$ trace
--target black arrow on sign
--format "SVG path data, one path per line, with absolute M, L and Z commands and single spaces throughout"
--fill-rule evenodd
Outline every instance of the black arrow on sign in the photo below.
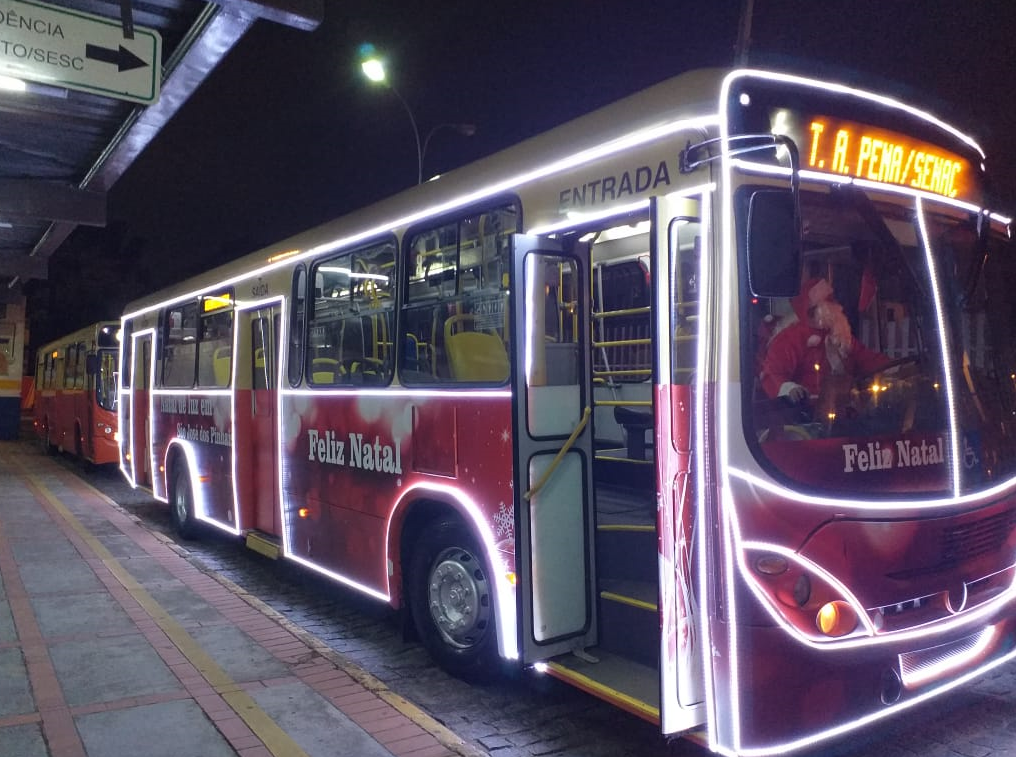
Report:
M 147 63 L 122 45 L 116 50 L 92 44 L 86 44 L 86 58 L 106 63 L 115 64 L 121 72 L 147 66 Z

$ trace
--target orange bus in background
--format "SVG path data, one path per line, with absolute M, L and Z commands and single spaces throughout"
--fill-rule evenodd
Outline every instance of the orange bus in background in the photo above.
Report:
M 119 461 L 117 425 L 117 359 L 119 323 L 114 321 L 102 321 L 83 328 L 39 348 L 36 359 L 35 386 L 34 427 L 47 452 L 63 451 L 95 464 L 113 463 Z

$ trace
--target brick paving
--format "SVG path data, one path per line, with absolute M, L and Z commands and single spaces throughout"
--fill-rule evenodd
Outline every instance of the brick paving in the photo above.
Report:
M 0 754 L 22 757 L 117 757 L 144 753 L 150 757 L 189 754 L 259 757 L 324 757 L 337 751 L 372 757 L 474 757 L 483 754 L 379 682 L 233 584 L 198 569 L 170 539 L 147 528 L 66 469 L 16 443 L 0 442 L 0 601 Z M 183 600 L 171 613 L 161 598 Z

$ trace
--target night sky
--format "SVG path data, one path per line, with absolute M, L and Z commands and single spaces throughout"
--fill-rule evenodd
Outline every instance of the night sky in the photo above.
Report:
M 467 138 L 446 129 L 434 134 L 426 155 L 424 177 L 466 164 L 685 70 L 733 64 L 742 1 L 632 0 L 610 3 L 593 0 L 549 0 L 500 3 L 453 0 L 326 0 L 324 24 L 311 34 L 259 21 L 113 188 L 107 229 L 79 228 L 50 261 L 50 282 L 36 288 L 34 342 L 103 317 L 116 317 L 126 301 L 397 192 L 416 182 L 417 158 L 409 119 L 395 95 L 368 84 L 359 71 L 357 48 L 366 41 L 387 52 L 393 84 L 411 106 L 423 137 L 433 126 L 448 122 L 476 124 L 476 135 Z M 1003 211 L 1016 213 L 1016 2 L 1006 0 L 755 0 L 749 63 L 828 77 L 886 91 L 921 105 L 974 136 L 986 151 Z M 58 317 L 53 303 L 66 302 L 66 286 L 91 277 L 116 283 L 101 296 L 77 294 L 74 315 Z M 48 319 L 37 312 L 46 297 L 50 302 Z

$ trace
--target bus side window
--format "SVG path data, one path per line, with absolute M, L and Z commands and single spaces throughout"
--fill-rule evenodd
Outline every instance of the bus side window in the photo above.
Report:
M 79 342 L 76 346 L 77 360 L 73 380 L 74 389 L 83 389 L 85 384 L 87 349 L 85 342 Z
M 164 338 L 162 348 L 162 386 L 176 388 L 188 388 L 194 385 L 197 350 L 197 303 L 193 302 L 170 309 L 165 316 Z
M 77 363 L 77 345 L 73 344 L 66 347 L 65 352 L 64 366 L 65 368 L 63 386 L 64 389 L 70 389 L 74 387 L 75 378 Z
M 121 345 L 122 359 L 119 370 L 120 383 L 121 387 L 126 389 L 131 387 L 133 379 L 131 367 L 133 358 L 133 321 L 127 321 L 123 327 L 121 335 Z
M 292 296 L 293 306 L 289 334 L 288 377 L 291 386 L 298 386 L 301 380 L 304 356 L 306 308 L 306 297 L 307 277 L 306 270 L 301 264 L 295 272 L 294 277 Z
M 309 321 L 309 347 L 306 358 L 309 383 L 316 385 L 378 385 L 387 383 L 392 373 L 392 328 L 395 244 L 387 239 L 382 242 L 339 255 L 322 261 L 313 267 L 314 295 Z
M 231 309 L 204 315 L 201 319 L 201 331 L 198 355 L 198 366 L 199 386 L 227 387 L 231 381 L 232 357 L 232 338 L 233 316 Z
M 353 253 L 352 274 L 351 310 L 356 321 L 347 321 L 349 340 L 343 342 L 344 383 L 376 385 L 387 383 L 392 373 L 393 350 L 392 343 L 394 299 L 393 292 L 395 257 L 395 244 L 387 242 Z
M 507 274 L 509 267 L 510 236 L 517 228 L 518 207 L 509 204 L 465 216 L 436 228 L 423 230 L 407 239 L 407 287 L 400 334 L 397 342 L 400 346 L 400 379 L 407 384 L 455 382 L 476 383 L 501 383 L 507 380 L 509 371 L 507 344 L 508 322 Z

